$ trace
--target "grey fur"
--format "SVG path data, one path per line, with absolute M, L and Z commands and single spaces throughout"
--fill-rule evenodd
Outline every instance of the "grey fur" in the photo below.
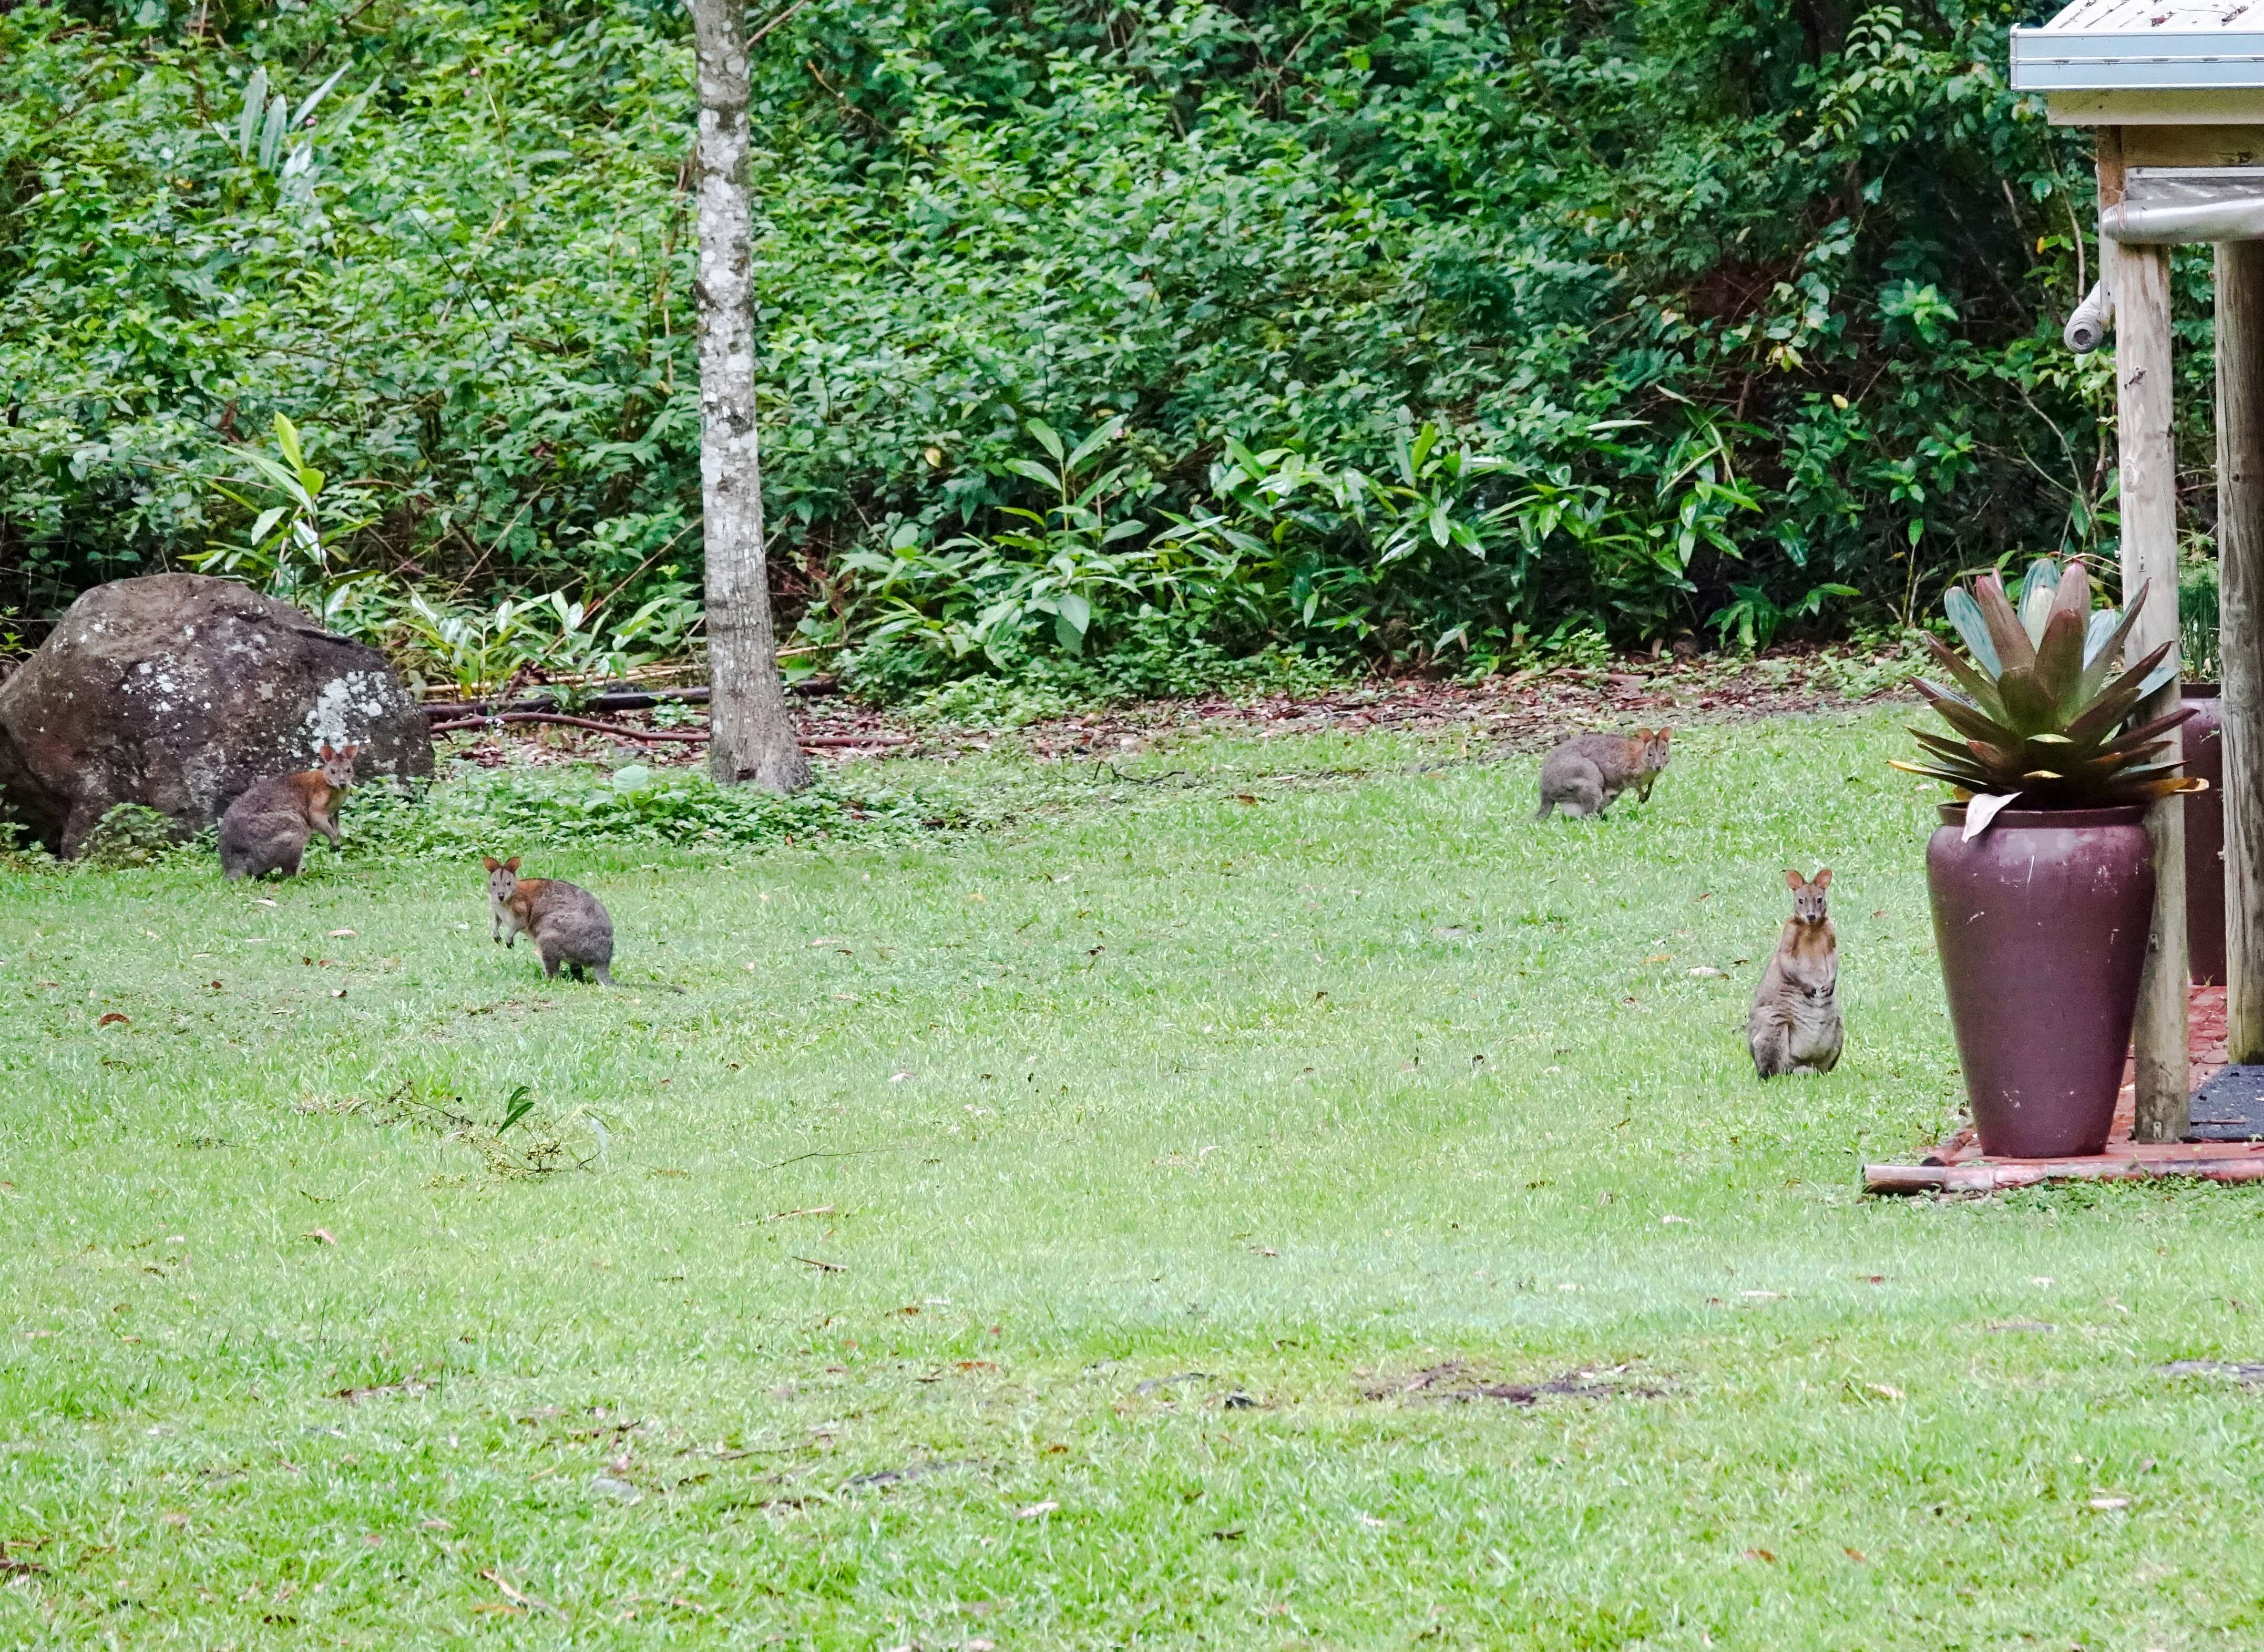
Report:
M 578 981 L 587 970 L 601 986 L 611 987 L 610 966 L 613 949 L 613 931 L 609 914 L 595 895 L 563 880 L 519 880 L 517 858 L 506 863 L 486 860 L 494 938 L 512 948 L 520 932 L 530 935 L 548 979 L 555 979 L 562 964 Z
M 326 741 L 321 748 L 318 773 L 330 792 L 327 814 L 311 801 L 302 786 L 304 772 L 272 777 L 255 782 L 234 801 L 223 813 L 219 825 L 218 853 L 225 879 L 262 878 L 277 870 L 288 877 L 296 877 L 313 830 L 321 830 L 336 850 L 344 843 L 335 815 L 339 800 L 354 781 L 355 743 L 336 751 Z
M 1647 801 L 1654 782 L 1671 760 L 1671 729 L 1637 729 L 1632 736 L 1605 733 L 1581 735 L 1558 744 L 1545 757 L 1541 774 L 1541 803 L 1535 819 L 1545 819 L 1558 808 L 1570 816 L 1600 816 L 1625 789 L 1635 788 L 1640 801 Z

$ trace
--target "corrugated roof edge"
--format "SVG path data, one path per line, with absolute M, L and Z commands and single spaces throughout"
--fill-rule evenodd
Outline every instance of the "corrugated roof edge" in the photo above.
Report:
M 2264 32 L 2129 33 L 2125 33 L 2080 34 L 2040 26 L 2020 26 L 2011 31 L 2011 85 L 2018 91 L 2239 89 L 2264 88 Z M 2173 42 L 2185 50 L 2165 51 Z

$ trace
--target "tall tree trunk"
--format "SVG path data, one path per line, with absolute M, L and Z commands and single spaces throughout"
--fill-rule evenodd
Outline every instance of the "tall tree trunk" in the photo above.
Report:
M 796 738 L 778 668 L 766 574 L 756 411 L 755 346 L 751 296 L 751 229 L 747 184 L 750 83 L 742 0 L 688 0 L 696 40 L 700 109 L 697 145 L 698 317 L 702 417 L 701 463 L 706 569 L 706 620 L 711 675 L 710 771 L 718 784 L 751 780 L 770 790 L 787 793 L 808 785 L 811 772 Z

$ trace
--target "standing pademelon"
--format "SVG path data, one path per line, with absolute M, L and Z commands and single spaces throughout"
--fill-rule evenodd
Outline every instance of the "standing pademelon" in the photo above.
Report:
M 531 936 L 547 977 L 555 980 L 562 965 L 578 981 L 587 970 L 601 986 L 613 986 L 609 971 L 613 952 L 613 925 L 605 906 L 589 892 L 564 880 L 519 878 L 519 858 L 502 862 L 484 856 L 495 940 L 512 947 L 521 931 Z
M 1833 873 L 1825 866 L 1810 880 L 1789 867 L 1784 875 L 1794 896 L 1795 910 L 1781 930 L 1777 947 L 1756 989 L 1748 1018 L 1748 1042 L 1758 1076 L 1764 1080 L 1781 1075 L 1829 1073 L 1838 1061 L 1844 1044 L 1844 1026 L 1836 996 L 1839 969 L 1836 934 L 1829 917 L 1825 896 Z

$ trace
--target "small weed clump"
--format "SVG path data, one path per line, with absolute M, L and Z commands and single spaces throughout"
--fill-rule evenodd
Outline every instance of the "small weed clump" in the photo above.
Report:
M 136 803 L 119 803 L 107 810 L 88 836 L 80 856 L 81 864 L 96 870 L 117 870 L 159 864 L 178 848 L 182 834 L 174 821 L 153 808 Z

